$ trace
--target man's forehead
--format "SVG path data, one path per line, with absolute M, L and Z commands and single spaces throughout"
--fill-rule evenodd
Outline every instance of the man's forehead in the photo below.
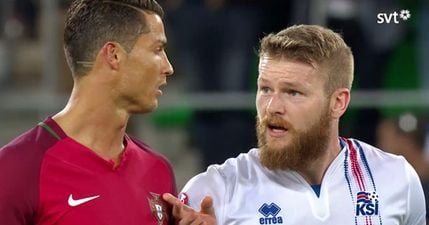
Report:
M 149 32 L 145 32 L 141 33 L 140 38 L 145 39 L 150 39 L 153 43 L 157 44 L 161 44 L 165 45 L 167 43 L 167 39 L 165 33 L 162 20 L 159 15 L 158 15 L 154 13 L 146 13 L 146 11 L 144 15 L 146 17 L 146 21 L 147 31 Z
M 150 31 L 163 32 L 164 32 L 164 29 L 163 22 L 160 16 L 154 13 L 152 13 L 144 12 L 142 16 L 145 16 L 147 22 L 148 28 L 149 26 Z
M 290 72 L 294 73 L 298 72 L 299 73 L 303 73 L 307 74 L 315 72 L 317 68 L 316 68 L 312 65 L 306 64 L 308 63 L 299 62 L 294 60 L 290 60 L 283 58 L 275 58 L 268 56 L 262 56 L 260 59 L 258 68 L 260 73 L 261 74 L 269 72 L 269 73 L 282 74 Z
M 154 47 L 159 46 L 166 47 L 167 43 L 166 35 L 160 34 L 152 31 L 148 33 L 142 33 L 138 39 L 137 43 L 141 43 L 145 46 L 151 47 L 150 46 Z

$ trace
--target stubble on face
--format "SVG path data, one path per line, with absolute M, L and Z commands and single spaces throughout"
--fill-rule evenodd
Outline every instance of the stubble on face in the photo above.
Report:
M 299 171 L 306 167 L 310 163 L 320 158 L 326 150 L 329 140 L 329 128 L 330 122 L 328 110 L 328 105 L 322 111 L 318 120 L 311 125 L 305 130 L 297 130 L 289 123 L 277 115 L 268 115 L 261 119 L 257 118 L 257 132 L 259 153 L 261 164 L 271 170 L 290 170 Z M 268 137 L 267 131 L 270 124 L 287 128 L 288 135 L 290 135 L 290 143 L 286 145 L 285 141 L 277 138 Z

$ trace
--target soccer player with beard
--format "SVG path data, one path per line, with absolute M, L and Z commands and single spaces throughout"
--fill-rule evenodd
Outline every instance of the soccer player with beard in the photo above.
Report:
M 205 173 L 197 175 L 187 183 L 178 199 L 168 194 L 164 194 L 164 199 L 173 205 L 173 214 L 179 224 L 188 224 L 249 225 L 254 224 L 323 225 L 390 225 L 394 224 L 407 225 L 425 225 L 425 203 L 422 188 L 416 172 L 403 157 L 392 155 L 358 140 L 339 136 L 339 120 L 349 105 L 353 74 L 353 57 L 351 51 L 339 34 L 323 27 L 310 25 L 299 25 L 290 27 L 275 34 L 270 34 L 261 40 L 258 85 L 256 100 L 258 147 L 227 161 L 223 164 L 210 166 Z

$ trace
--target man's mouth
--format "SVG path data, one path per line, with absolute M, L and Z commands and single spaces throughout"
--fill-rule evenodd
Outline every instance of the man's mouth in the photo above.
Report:
M 287 130 L 286 126 L 282 125 L 283 124 L 273 123 L 268 123 L 267 125 L 269 129 L 278 130 Z
M 168 85 L 166 84 L 168 83 L 165 82 L 161 83 L 158 87 L 157 91 L 158 95 L 162 95 L 163 93 L 161 89 L 162 87 Z
M 285 126 L 278 124 L 268 124 L 267 127 L 271 136 L 274 136 L 281 135 L 285 134 L 288 130 Z

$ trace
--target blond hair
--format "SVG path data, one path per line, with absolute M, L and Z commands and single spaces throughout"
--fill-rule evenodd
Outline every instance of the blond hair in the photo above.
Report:
M 332 30 L 315 25 L 294 25 L 275 34 L 270 34 L 264 37 L 261 41 L 259 55 L 272 57 L 278 59 L 286 59 L 306 63 L 313 66 L 316 64 L 321 67 L 322 71 L 326 71 L 327 80 L 325 83 L 325 90 L 329 95 L 339 88 L 346 88 L 351 89 L 353 78 L 353 71 L 354 67 L 353 56 L 350 47 L 344 41 L 340 34 L 336 33 Z

